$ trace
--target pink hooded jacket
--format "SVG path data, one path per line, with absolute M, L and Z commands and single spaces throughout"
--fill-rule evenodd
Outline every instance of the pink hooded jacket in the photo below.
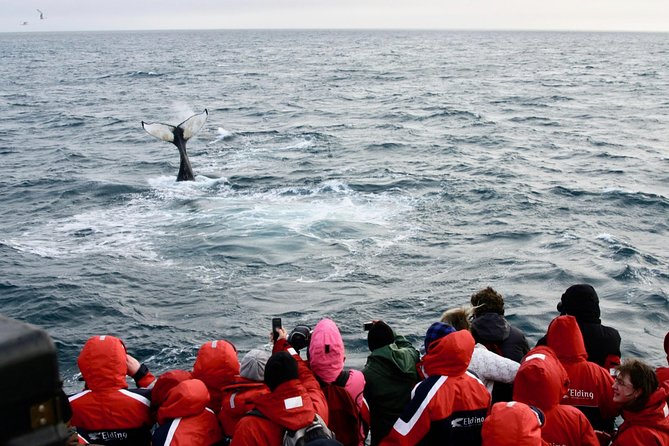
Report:
M 312 371 L 320 380 L 326 383 L 331 383 L 335 381 L 344 368 L 345 356 L 345 350 L 343 340 L 336 324 L 331 320 L 326 318 L 321 320 L 313 330 L 309 347 L 309 364 Z M 364 375 L 359 370 L 351 370 L 350 375 L 345 387 L 358 406 L 362 408 L 362 395 L 365 382 Z
M 331 320 L 326 318 L 319 321 L 312 333 L 308 351 L 309 365 L 312 371 L 320 381 L 327 383 L 333 383 L 344 369 L 345 355 L 344 343 L 337 325 Z M 365 384 L 365 379 L 363 373 L 358 370 L 350 370 L 348 379 L 346 383 L 345 388 L 360 410 L 362 410 L 363 404 L 363 392 Z M 360 434 L 364 442 L 364 434 Z

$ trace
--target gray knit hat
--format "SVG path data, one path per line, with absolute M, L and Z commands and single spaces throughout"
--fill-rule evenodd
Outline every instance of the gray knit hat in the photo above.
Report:
M 264 379 L 265 365 L 270 356 L 270 353 L 264 350 L 254 349 L 248 352 L 242 359 L 240 365 L 240 376 L 255 381 L 263 381 Z

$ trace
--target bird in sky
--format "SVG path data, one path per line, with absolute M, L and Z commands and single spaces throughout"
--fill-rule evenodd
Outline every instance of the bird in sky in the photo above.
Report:
M 29 24 L 28 23 L 27 21 L 22 21 L 21 24 L 21 26 L 25 26 Z
M 46 19 L 46 16 L 45 15 L 41 10 L 37 9 L 37 12 L 38 10 L 40 16 L 40 20 L 42 20 Z

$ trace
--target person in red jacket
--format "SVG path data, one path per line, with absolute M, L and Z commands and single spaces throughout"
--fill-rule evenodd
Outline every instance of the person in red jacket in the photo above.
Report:
M 412 398 L 388 435 L 380 442 L 380 446 L 401 445 L 460 445 L 464 446 L 481 444 L 481 427 L 490 407 L 491 397 L 483 383 L 467 371 L 476 343 L 470 332 L 465 330 L 457 331 L 449 325 L 441 322 L 436 322 L 429 327 L 426 337 L 426 354 L 421 363 L 422 371 L 427 377 L 413 389 Z
M 218 414 L 221 407 L 221 389 L 228 384 L 234 383 L 239 372 L 240 367 L 235 346 L 230 342 L 226 340 L 217 340 L 207 342 L 201 346 L 194 364 L 192 374 L 193 378 L 198 379 L 205 383 L 210 395 L 210 400 L 208 407 Z
M 611 435 L 613 431 L 615 418 L 618 414 L 619 408 L 613 401 L 613 379 L 608 370 L 594 363 L 587 360 L 588 355 L 586 351 L 582 335 L 575 317 L 568 315 L 563 315 L 556 318 L 550 323 L 546 337 L 548 347 L 553 349 L 569 377 L 569 388 L 561 403 L 575 406 L 584 413 L 596 431 L 601 431 Z
M 569 379 L 567 373 L 552 350 L 546 346 L 540 346 L 531 350 L 523 359 L 516 375 L 514 385 L 513 400 L 537 407 L 545 413 L 545 423 L 542 429 L 542 438 L 551 445 L 578 446 L 582 445 L 599 446 L 599 441 L 590 423 L 583 413 L 573 406 L 559 404 L 569 388 Z
M 262 350 L 255 349 L 248 352 L 242 359 L 240 366 L 240 375 L 234 383 L 227 386 L 222 389 L 222 406 L 219 414 L 219 418 L 224 434 L 227 438 L 232 438 L 239 420 L 251 410 L 253 409 L 255 400 L 260 396 L 269 393 L 269 389 L 264 382 L 264 374 L 266 362 L 269 358 L 269 352 Z
M 669 381 L 669 367 L 659 367 L 655 370 L 659 381 L 662 382 Z M 664 350 L 667 356 L 667 362 L 669 365 L 669 332 L 666 333 L 664 340 Z
M 84 346 L 78 358 L 78 365 L 86 385 L 86 390 L 69 397 L 72 414 L 71 424 L 76 427 L 78 432 L 88 443 L 102 445 L 149 445 L 151 436 L 150 389 L 137 389 L 129 390 L 126 381 L 126 375 L 133 377 L 138 385 L 151 385 L 155 380 L 146 367 L 142 365 L 134 358 L 127 354 L 125 346 L 119 338 L 107 335 L 91 337 Z
M 643 362 L 633 359 L 624 361 L 617 369 L 618 373 L 614 383 L 614 401 L 623 406 L 622 416 L 624 420 L 612 442 L 612 446 L 669 446 L 669 407 L 667 403 L 669 399 L 669 383 L 665 382 L 660 386 L 654 370 Z
M 620 364 L 621 354 L 621 338 L 619 332 L 614 328 L 602 325 L 600 317 L 601 313 L 599 303 L 599 298 L 594 288 L 588 284 L 577 284 L 569 287 L 562 295 L 560 301 L 557 305 L 557 309 L 562 316 L 566 314 L 575 316 L 582 334 L 588 355 L 588 360 L 597 364 L 610 371 L 616 366 Z M 546 345 L 546 338 L 542 337 L 536 345 Z
M 545 415 L 538 409 L 520 402 L 512 401 L 508 402 L 499 402 L 493 405 L 490 415 L 484 421 L 482 431 L 482 446 L 550 446 L 542 439 L 541 429 L 545 421 Z
M 319 384 L 306 364 L 286 341 L 287 334 L 284 329 L 279 329 L 279 337 L 274 345 L 273 353 L 266 363 L 263 380 L 271 392 L 256 398 L 254 407 L 259 415 L 248 414 L 238 422 L 230 446 L 281 446 L 283 435 L 286 430 L 296 430 L 311 424 L 317 413 L 326 424 L 328 420 L 328 406 Z
M 215 414 L 206 406 L 209 402 L 209 394 L 205 384 L 201 380 L 191 379 L 191 373 L 181 370 L 173 370 L 165 373 L 158 378 L 152 392 L 152 404 L 157 407 L 157 420 L 158 426 L 153 433 L 152 446 L 209 446 L 219 443 L 222 439 L 222 433 Z

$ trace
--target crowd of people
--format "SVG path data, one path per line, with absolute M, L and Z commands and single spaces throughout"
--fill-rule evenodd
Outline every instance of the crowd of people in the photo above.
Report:
M 555 317 L 535 347 L 531 348 L 524 334 L 504 318 L 504 298 L 489 286 L 471 296 L 471 306 L 449 309 L 427 329 L 423 344 L 418 348 L 380 319 L 370 324 L 367 339 L 370 352 L 363 370 L 346 369 L 344 341 L 334 320 L 323 319 L 312 329 L 300 325 L 290 332 L 278 327 L 271 336 L 272 352 L 255 348 L 239 359 L 235 346 L 227 340 L 212 340 L 201 346 L 191 370 L 170 370 L 156 377 L 129 353 L 120 338 L 108 335 L 94 336 L 86 342 L 77 360 L 86 388 L 70 397 L 72 444 L 177 446 L 182 445 L 282 446 L 286 444 L 364 446 L 414 445 L 418 444 L 507 446 L 564 445 L 669 446 L 669 366 L 654 368 L 634 358 L 621 359 L 619 331 L 601 324 L 598 294 L 591 285 L 579 284 L 567 288 L 558 305 L 559 316 Z M 663 342 L 669 365 L 669 332 Z M 134 379 L 137 388 L 128 388 L 127 377 Z M 306 436 L 298 443 L 299 431 Z

